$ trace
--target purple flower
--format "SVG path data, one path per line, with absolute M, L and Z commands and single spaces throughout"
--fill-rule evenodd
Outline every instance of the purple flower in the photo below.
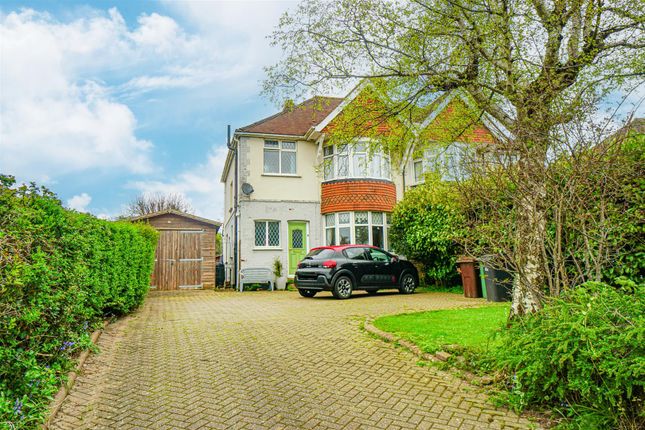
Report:
M 60 348 L 61 351 L 63 351 L 67 349 L 72 347 L 75 343 L 71 341 L 67 341 L 63 343 L 63 344 Z
M 21 400 L 17 399 L 16 399 L 13 410 L 15 415 L 23 416 L 22 415 L 22 411 L 23 403 Z

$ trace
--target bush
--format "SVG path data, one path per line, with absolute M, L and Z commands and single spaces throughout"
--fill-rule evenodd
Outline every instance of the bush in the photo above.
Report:
M 562 297 L 549 301 L 541 312 L 513 321 L 508 329 L 503 331 L 502 344 L 496 353 L 497 365 L 509 375 L 510 392 L 507 401 L 519 411 L 529 405 L 541 405 L 551 407 L 572 420 L 567 422 L 577 428 L 645 428 L 645 414 L 643 407 L 645 376 L 645 285 L 622 279 L 617 287 L 601 283 L 590 282 L 568 291 Z
M 48 404 L 73 364 L 76 355 L 91 344 L 89 334 L 106 317 L 126 314 L 141 304 L 149 287 L 150 274 L 153 268 L 157 234 L 151 227 L 123 222 L 111 222 L 64 209 L 54 195 L 45 189 L 34 186 L 13 188 L 14 182 L 10 177 L 0 175 L 0 423 L 10 423 L 16 428 L 34 428 L 42 421 Z
M 463 223 L 462 217 L 455 203 L 454 191 L 451 185 L 429 175 L 425 184 L 416 187 L 406 193 L 403 199 L 394 208 L 389 234 L 390 243 L 395 251 L 420 264 L 427 279 L 434 280 L 436 284 L 448 285 L 456 276 L 456 256 L 461 251 L 456 241 L 462 229 Z

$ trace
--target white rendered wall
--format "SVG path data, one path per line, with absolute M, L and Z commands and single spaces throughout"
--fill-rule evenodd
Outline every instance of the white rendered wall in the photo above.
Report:
M 307 236 L 307 249 L 322 245 L 322 228 L 319 202 L 298 202 L 285 200 L 287 201 L 246 201 L 240 202 L 241 215 L 240 222 L 240 235 L 241 269 L 252 267 L 261 267 L 272 268 L 274 260 L 277 256 L 282 260 L 283 266 L 288 269 L 288 221 L 304 221 L 308 223 Z M 255 247 L 255 220 L 273 220 L 280 221 L 280 244 L 279 249 L 259 249 Z

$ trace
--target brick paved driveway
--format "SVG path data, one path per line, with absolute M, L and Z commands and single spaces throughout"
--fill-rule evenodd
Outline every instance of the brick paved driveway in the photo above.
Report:
M 529 422 L 507 411 L 494 409 L 478 389 L 448 374 L 429 367 L 420 367 L 412 354 L 371 337 L 359 329 L 365 316 L 477 304 L 482 302 L 443 294 L 384 294 L 372 297 L 359 293 L 350 300 L 336 301 L 327 292 L 313 299 L 305 299 L 293 292 L 230 292 L 193 291 L 177 293 L 152 293 L 143 308 L 132 316 L 110 326 L 100 339 L 101 353 L 91 357 L 53 425 L 57 429 L 109 428 L 120 429 L 241 429 L 288 428 L 321 429 L 528 428 Z

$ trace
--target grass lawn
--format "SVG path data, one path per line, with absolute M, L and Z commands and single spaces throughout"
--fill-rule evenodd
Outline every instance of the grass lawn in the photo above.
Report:
M 463 308 L 403 314 L 378 318 L 372 323 L 378 328 L 384 331 L 390 332 L 413 342 L 426 352 L 433 353 L 439 350 L 445 345 L 457 344 L 468 348 L 483 349 L 493 345 L 497 341 L 491 336 L 507 319 L 510 307 L 508 303 L 488 305 L 476 308 Z

